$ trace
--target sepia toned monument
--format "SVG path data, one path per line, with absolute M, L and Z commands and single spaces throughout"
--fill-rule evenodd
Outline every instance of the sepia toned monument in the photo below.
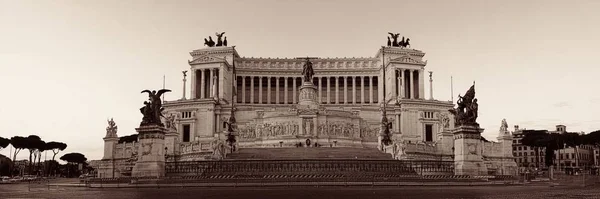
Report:
M 223 33 L 217 33 L 217 43 L 210 36 L 204 43 L 207 47 L 190 52 L 189 71 L 183 71 L 183 97 L 178 100 L 161 102 L 160 95 L 169 90 L 149 92 L 151 101 L 142 110 L 144 117 L 138 131 L 138 140 L 127 140 L 117 137 L 115 129 L 107 130 L 105 141 L 105 155 L 99 170 L 99 177 L 142 176 L 160 176 L 169 175 L 170 165 L 165 172 L 165 162 L 202 164 L 206 161 L 262 160 L 323 161 L 350 159 L 379 160 L 383 161 L 375 164 L 393 164 L 410 161 L 429 162 L 443 162 L 447 170 L 432 172 L 432 174 L 467 175 L 515 175 L 516 165 L 512 156 L 512 137 L 506 128 L 500 130 L 497 142 L 488 142 L 481 138 L 482 130 L 476 122 L 477 114 L 477 102 L 474 85 L 459 100 L 455 110 L 453 102 L 437 100 L 433 97 L 432 72 L 429 72 L 430 93 L 425 97 L 425 52 L 410 48 L 409 38 L 398 41 L 399 34 L 390 34 L 387 45 L 375 50 L 375 55 L 358 58 L 326 58 L 310 57 L 288 58 L 269 58 L 241 57 L 235 47 L 227 46 L 227 40 L 222 40 Z M 190 91 L 186 91 L 186 82 L 191 82 Z

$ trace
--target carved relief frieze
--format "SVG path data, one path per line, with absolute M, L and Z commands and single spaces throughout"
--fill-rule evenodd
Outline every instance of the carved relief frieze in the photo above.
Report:
M 300 130 L 298 124 L 294 122 L 279 122 L 259 124 L 251 122 L 243 125 L 240 125 L 239 130 L 239 134 L 240 138 L 248 139 L 249 138 L 273 137 L 277 136 L 298 135 Z
M 349 122 L 333 121 L 328 121 L 323 124 L 319 124 L 317 127 L 319 134 L 319 136 L 329 136 L 342 137 L 357 138 L 361 137 L 360 127 L 355 125 L 355 124 Z M 371 129 L 365 129 L 365 132 L 362 132 L 366 135 L 370 133 L 372 132 L 370 131 L 366 131 Z
M 142 143 L 142 155 L 151 155 L 152 153 L 152 147 L 153 143 Z
M 222 62 L 226 62 L 226 60 L 222 58 L 206 55 L 195 58 L 194 60 L 190 61 L 189 62 L 190 65 L 200 64 L 211 63 Z
M 460 134 L 455 134 L 454 137 L 455 140 L 460 139 L 475 139 L 479 140 L 481 137 L 481 135 L 477 134 L 462 133 Z
M 260 110 L 258 111 L 256 111 L 256 118 L 258 119 L 262 119 L 264 116 L 264 111 Z
M 162 133 L 140 133 L 140 135 L 138 135 L 139 139 L 164 139 L 165 135 Z
M 305 118 L 302 120 L 303 124 L 303 133 L 306 135 L 311 135 L 313 134 L 312 130 L 313 131 L 314 124 L 312 118 Z

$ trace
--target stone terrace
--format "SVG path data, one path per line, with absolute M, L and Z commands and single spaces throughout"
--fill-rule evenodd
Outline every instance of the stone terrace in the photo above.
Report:
M 392 160 L 391 155 L 382 152 L 374 148 L 360 148 L 338 147 L 302 147 L 298 148 L 241 148 L 237 151 L 228 155 L 226 159 L 239 160 L 288 160 L 311 159 L 348 159 L 371 160 Z

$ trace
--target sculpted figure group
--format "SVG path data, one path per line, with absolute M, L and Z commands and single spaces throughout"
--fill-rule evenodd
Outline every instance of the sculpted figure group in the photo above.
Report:
M 320 137 L 321 136 L 331 136 L 350 137 L 359 137 L 360 135 L 359 129 L 355 128 L 354 129 L 355 125 L 350 123 L 340 122 L 327 122 L 324 124 L 318 125 L 318 129 Z
M 268 123 L 260 125 L 254 124 L 249 124 L 245 125 L 239 129 L 239 136 L 242 138 L 248 138 L 269 137 L 289 135 L 298 135 L 299 129 L 299 125 L 291 122 L 286 122 L 284 123 Z
M 457 104 L 457 108 L 448 110 L 455 116 L 455 126 L 467 125 L 476 126 L 480 126 L 476 121 L 478 114 L 478 105 L 477 100 L 475 97 L 475 85 L 472 85 L 468 91 L 466 92 L 465 96 L 458 96 Z
M 106 128 L 106 137 L 117 137 L 117 132 L 118 128 L 116 124 L 113 119 L 112 117 L 110 120 L 107 120 L 108 124 L 108 126 Z
M 161 123 L 162 112 L 164 109 L 162 106 L 162 102 L 160 98 L 162 94 L 166 93 L 172 91 L 167 89 L 162 89 L 157 92 L 156 90 L 151 91 L 147 90 L 142 91 L 141 93 L 148 93 L 149 97 L 149 100 L 144 102 L 144 107 L 140 108 L 140 110 L 143 115 L 142 121 L 140 125 L 150 125 L 154 124 L 155 125 L 164 126 L 162 122 Z
M 405 41 L 405 37 L 403 36 L 401 41 L 399 42 L 398 43 L 398 38 L 400 34 L 399 33 L 393 34 L 395 33 L 388 32 L 388 35 L 389 33 L 393 40 L 392 42 L 390 39 L 390 37 L 387 37 L 387 46 L 389 47 L 393 46 L 394 47 L 400 47 L 405 48 L 410 46 L 410 39 L 408 38 L 407 37 Z
M 227 46 L 227 39 L 225 36 L 223 41 L 222 38 L 225 33 L 225 32 L 220 33 L 219 35 L 218 31 L 216 34 L 215 32 L 215 36 L 217 36 L 217 42 L 215 43 L 210 35 L 207 41 L 206 37 L 204 40 L 205 41 L 204 45 L 209 46 L 207 47 L 222 46 Z

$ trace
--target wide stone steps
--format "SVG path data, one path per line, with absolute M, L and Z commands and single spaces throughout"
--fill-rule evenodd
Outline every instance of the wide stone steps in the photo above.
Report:
M 298 148 L 241 148 L 235 152 L 227 155 L 226 159 L 239 160 L 287 160 L 310 159 L 352 159 L 375 160 L 391 160 L 393 159 L 391 155 L 382 152 L 374 148 L 362 148 L 340 147 L 300 147 Z

